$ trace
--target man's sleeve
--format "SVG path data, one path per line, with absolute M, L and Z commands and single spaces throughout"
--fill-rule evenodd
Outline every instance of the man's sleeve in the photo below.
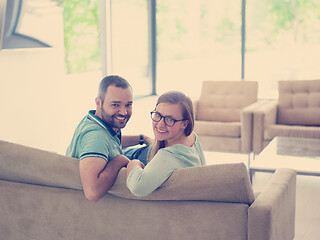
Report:
M 104 134 L 98 131 L 91 131 L 89 132 L 88 132 L 84 135 L 80 144 L 80 160 L 86 157 L 100 157 L 104 159 L 108 162 L 109 158 L 109 152 L 108 143 L 106 138 Z

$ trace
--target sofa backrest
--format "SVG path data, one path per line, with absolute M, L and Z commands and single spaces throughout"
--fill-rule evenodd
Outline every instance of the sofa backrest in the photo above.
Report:
M 237 203 L 244 203 L 250 205 L 254 200 L 254 195 L 249 178 L 247 167 L 242 163 L 232 163 L 228 164 L 223 164 L 211 165 L 200 167 L 190 167 L 176 170 L 158 189 L 151 194 L 145 197 L 137 197 L 131 194 L 125 185 L 126 179 L 125 169 L 121 170 L 115 183 L 109 192 L 110 193 L 117 196 L 130 199 L 151 200 L 200 200 Z
M 279 93 L 277 123 L 280 124 L 293 125 L 320 126 L 320 80 L 300 80 L 298 81 L 278 81 L 278 89 Z
M 241 110 L 245 107 L 257 101 L 258 89 L 258 83 L 254 81 L 204 81 L 202 86 L 202 90 L 198 104 L 196 108 L 196 120 L 209 121 L 235 122 L 239 122 L 240 118 Z
M 30 183 L 40 185 L 77 189 L 82 190 L 79 171 L 79 160 L 54 153 L 25 146 L 4 141 L 0 141 L 0 179 L 12 181 Z
M 153 200 L 199 200 L 212 201 L 233 202 L 251 204 L 254 200 L 253 191 L 249 179 L 247 167 L 242 163 L 217 165 L 201 167 L 195 167 L 176 170 L 168 180 L 158 189 L 146 197 L 136 197 L 130 193 L 126 186 L 126 172 L 125 167 L 120 171 L 114 185 L 109 193 L 116 196 L 130 199 Z M 79 160 L 61 155 L 4 141 L 0 141 L 0 180 L 13 181 L 55 187 L 59 187 L 82 190 L 79 169 Z

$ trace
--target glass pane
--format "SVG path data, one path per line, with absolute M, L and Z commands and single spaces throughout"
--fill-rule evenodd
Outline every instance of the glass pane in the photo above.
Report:
M 148 20 L 148 1 L 144 0 L 118 0 L 114 1 L 111 1 L 111 49 L 112 53 L 111 54 L 112 74 L 117 74 L 127 79 L 133 87 L 134 95 L 146 95 L 151 93 L 151 84 L 149 68 L 149 38 L 148 31 L 149 33 Z
M 259 81 L 259 98 L 277 98 L 277 88 L 278 80 L 303 80 L 320 78 L 320 68 L 318 67 L 320 60 L 320 0 L 255 0 L 251 1 L 247 1 L 247 22 L 246 55 L 246 78 Z
M 99 43 L 99 36 L 100 32 L 99 25 L 99 0 L 82 1 L 70 0 L 55 0 L 59 2 L 63 2 L 64 28 L 64 37 L 65 57 L 66 73 L 76 73 L 94 71 L 99 71 L 101 68 L 101 59 Z
M 157 70 L 157 83 L 158 93 L 174 89 L 183 91 L 190 96 L 194 96 L 200 94 L 201 86 L 203 80 L 241 80 L 241 1 L 223 0 L 178 0 L 174 1 L 168 0 L 157 1 L 157 39 L 158 43 Z
M 24 0 L 20 17 L 20 22 L 18 26 L 17 32 L 24 35 L 32 37 L 46 43 L 51 46 L 62 46 L 61 39 L 63 33 L 62 29 L 63 29 L 62 9 L 58 7 L 56 2 L 51 0 L 41 0 L 43 1 L 35 0 Z
M 5 17 L 4 34 L 4 41 L 3 48 L 13 49 L 14 48 L 37 48 L 53 46 L 54 47 L 63 47 L 63 42 L 61 41 L 63 34 L 63 27 L 62 8 L 58 6 L 56 1 L 52 0 L 11 0 L 7 1 Z

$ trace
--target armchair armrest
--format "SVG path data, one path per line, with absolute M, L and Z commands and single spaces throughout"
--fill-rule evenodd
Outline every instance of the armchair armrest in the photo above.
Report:
M 193 109 L 195 116 L 196 120 L 197 119 L 197 115 L 198 107 L 199 99 L 193 100 L 195 99 L 192 99 Z
M 243 109 L 241 113 L 241 152 L 246 153 L 250 153 L 252 150 L 252 146 L 253 126 L 253 114 L 256 109 L 258 109 L 268 101 L 269 100 L 259 100 L 256 102 L 251 104 Z
M 295 214 L 296 192 L 296 171 L 291 169 L 278 169 L 275 173 L 265 189 L 257 198 L 249 208 L 248 213 L 248 239 L 271 240 L 291 240 L 294 238 L 295 228 Z
M 276 124 L 277 114 L 277 108 L 278 104 L 277 100 L 271 100 L 254 111 L 253 122 L 253 137 L 252 135 L 253 142 L 253 146 L 252 146 L 254 154 L 259 154 L 262 150 L 264 148 L 263 144 L 264 140 L 264 131 L 267 126 L 272 124 Z

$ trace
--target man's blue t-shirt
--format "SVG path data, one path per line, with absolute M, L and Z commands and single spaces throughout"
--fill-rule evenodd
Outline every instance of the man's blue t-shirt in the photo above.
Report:
M 88 116 L 84 117 L 77 127 L 75 131 L 71 142 L 66 152 L 66 156 L 82 159 L 86 157 L 100 157 L 106 160 L 107 162 L 112 159 L 118 155 L 123 153 L 121 145 L 121 131 L 116 132 L 94 115 L 96 111 L 92 110 L 93 111 L 89 111 Z

